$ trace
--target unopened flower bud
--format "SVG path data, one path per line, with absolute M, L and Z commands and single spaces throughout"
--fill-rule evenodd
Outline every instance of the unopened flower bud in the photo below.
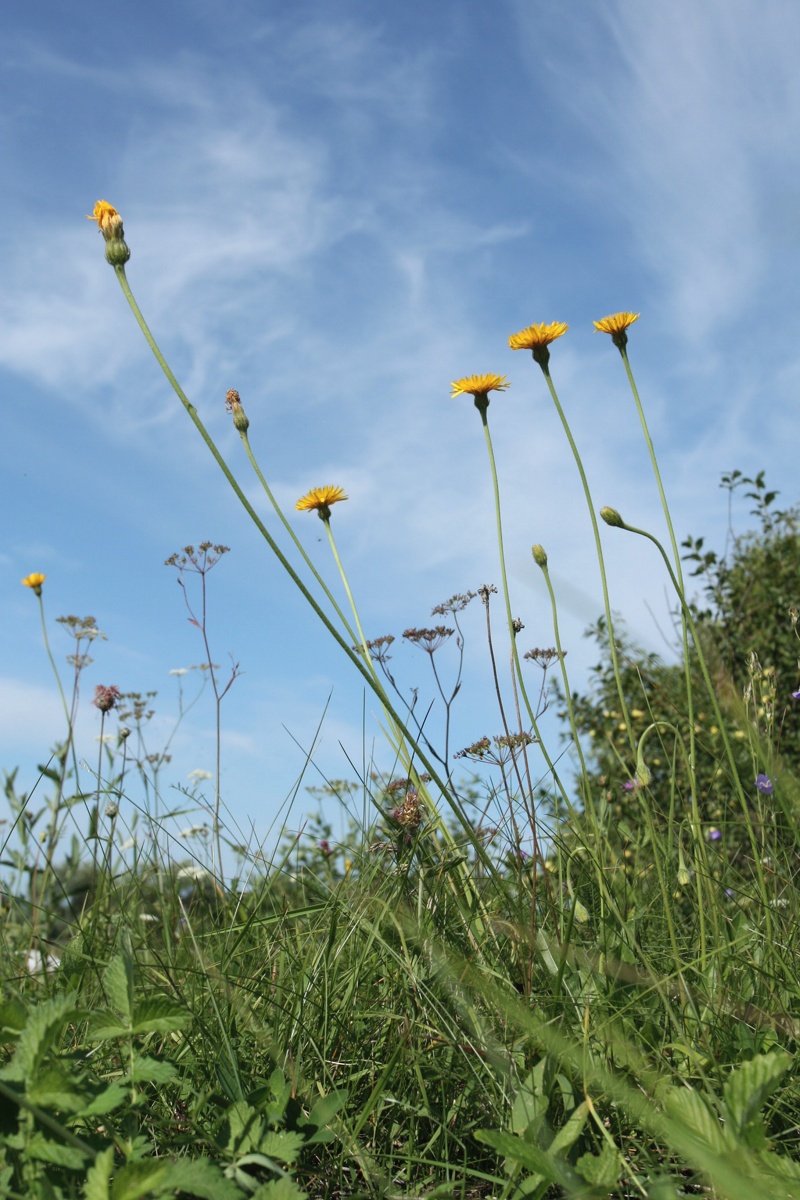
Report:
M 121 216 L 114 207 L 104 200 L 100 200 L 95 204 L 93 213 L 86 218 L 95 221 L 106 242 L 105 251 L 105 256 L 110 265 L 115 267 L 124 266 L 130 257 L 130 251 L 125 242 L 123 224 Z
M 624 528 L 624 523 L 622 518 L 618 511 L 608 506 L 606 506 L 600 509 L 600 516 L 608 526 Z
M 246 432 L 249 427 L 249 420 L 242 406 L 239 393 L 234 389 L 229 389 L 226 395 L 225 406 L 228 413 L 232 414 L 234 426 L 238 432 L 242 434 Z
M 539 544 L 535 544 L 532 548 L 532 554 L 536 564 L 542 568 L 546 568 L 548 562 L 547 555 L 543 547 Z

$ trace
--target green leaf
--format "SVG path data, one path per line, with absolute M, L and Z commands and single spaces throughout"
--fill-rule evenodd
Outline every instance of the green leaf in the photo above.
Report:
M 550 1154 L 562 1154 L 569 1150 L 577 1140 L 584 1128 L 588 1115 L 589 1109 L 588 1102 L 584 1102 L 574 1110 L 565 1124 L 556 1134 L 548 1149 Z
M 288 1178 L 281 1178 L 261 1185 L 252 1196 L 250 1200 L 307 1200 L 307 1193 L 299 1188 L 295 1182 Z
M 170 1189 L 179 1189 L 181 1193 L 204 1200 L 243 1200 L 242 1192 L 231 1180 L 227 1179 L 220 1168 L 208 1159 L 203 1157 L 192 1160 L 179 1160 L 169 1164 L 167 1182 Z M 112 1200 L 118 1200 L 115 1194 Z
M 732 1147 L 731 1143 L 716 1114 L 711 1111 L 701 1095 L 694 1090 L 678 1088 L 669 1089 L 666 1099 L 666 1107 L 668 1114 L 682 1122 L 692 1134 L 705 1143 L 707 1147 L 719 1154 L 729 1153 Z
M 0 1003 L 0 1032 L 3 1036 L 2 1040 L 7 1041 L 21 1032 L 25 1025 L 27 1017 L 27 1010 L 24 1004 L 17 998 L 13 998 Z
M 191 1019 L 185 1009 L 176 1005 L 166 998 L 156 997 L 135 1005 L 132 1026 L 132 1032 L 140 1034 L 150 1032 L 169 1033 L 183 1028 Z
M 39 1070 L 29 1082 L 26 1091 L 26 1097 L 29 1102 L 43 1108 L 59 1109 L 64 1113 L 76 1113 L 82 1110 L 86 1104 L 88 1097 L 87 1093 L 76 1091 L 73 1082 L 63 1069 L 58 1066 L 50 1066 Z
M 87 1106 L 82 1109 L 79 1115 L 83 1117 L 104 1115 L 119 1107 L 129 1099 L 129 1089 L 119 1082 L 115 1082 L 109 1085 L 96 1095 Z
M 288 1166 L 294 1165 L 305 1142 L 303 1134 L 299 1132 L 285 1131 L 268 1131 L 261 1139 L 258 1145 L 260 1152 Z
M 514 1134 L 495 1130 L 479 1130 L 474 1134 L 478 1141 L 495 1149 L 507 1159 L 534 1172 L 552 1182 L 559 1182 L 560 1178 L 557 1169 L 542 1149 Z
M 86 1154 L 76 1147 L 53 1141 L 37 1130 L 32 1135 L 27 1143 L 27 1154 L 32 1159 L 76 1170 L 83 1168 L 86 1161 Z
M 617 1181 L 620 1170 L 620 1159 L 616 1148 L 606 1143 L 599 1156 L 588 1153 L 580 1157 L 575 1164 L 575 1168 L 584 1179 L 602 1189 L 607 1190 Z
M 130 1025 L 121 1023 L 118 1017 L 109 1010 L 103 1013 L 94 1015 L 87 1034 L 87 1038 L 92 1041 L 101 1042 L 123 1037 L 131 1037 L 132 1030 Z
M 26 1083 L 35 1077 L 42 1059 L 57 1039 L 61 1037 L 66 1023 L 80 1015 L 73 994 L 48 999 L 28 1011 L 25 1026 L 21 1032 L 11 1062 L 0 1072 L 0 1076 L 6 1080 Z
M 122 944 L 120 951 L 106 968 L 103 977 L 105 989 L 112 1006 L 127 1019 L 129 1029 L 132 1023 L 134 1004 L 134 967 L 129 938 L 121 938 Z
M 84 1200 L 111 1200 L 110 1183 L 114 1167 L 114 1146 L 110 1146 L 98 1153 L 92 1166 L 87 1173 L 84 1189 Z
M 348 1093 L 344 1090 L 335 1090 L 316 1101 L 307 1118 L 301 1118 L 297 1123 L 304 1132 L 306 1145 L 310 1145 L 327 1143 L 334 1139 L 335 1135 L 327 1127 L 331 1121 L 346 1104 L 348 1099 Z
M 736 1134 L 742 1138 L 746 1129 L 759 1115 L 766 1100 L 779 1084 L 789 1065 L 790 1059 L 781 1050 L 758 1056 L 731 1071 L 723 1089 L 723 1097 L 728 1118 Z
M 516 1133 L 523 1134 L 533 1126 L 538 1130 L 549 1106 L 549 1089 L 544 1089 L 544 1071 L 546 1059 L 544 1057 L 532 1070 L 521 1084 L 512 1108 L 511 1119 L 511 1129 Z
M 177 1073 L 175 1066 L 169 1062 L 142 1055 L 134 1055 L 133 1070 L 130 1076 L 125 1077 L 134 1082 L 150 1082 L 162 1085 L 171 1080 Z

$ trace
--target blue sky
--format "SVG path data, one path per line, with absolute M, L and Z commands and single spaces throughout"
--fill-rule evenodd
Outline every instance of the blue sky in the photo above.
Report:
M 521 647 L 553 644 L 549 608 L 529 547 L 544 543 L 556 585 L 573 686 L 580 687 L 596 654 L 582 633 L 603 608 L 590 528 L 575 469 L 537 367 L 507 347 L 508 335 L 535 321 L 566 320 L 571 330 L 553 349 L 552 369 L 598 504 L 614 504 L 630 521 L 662 534 L 664 522 L 617 351 L 591 320 L 625 308 L 642 313 L 629 345 L 680 537 L 701 534 L 721 548 L 728 520 L 720 473 L 764 470 L 787 504 L 795 501 L 795 418 L 800 370 L 796 296 L 800 219 L 800 8 L 789 2 L 556 5 L 538 0 L 445 0 L 388 6 L 350 0 L 95 3 L 72 6 L 35 0 L 3 14 L 0 378 L 5 535 L 0 555 L 4 655 L 0 678 L 0 761 L 26 785 L 62 727 L 33 597 L 18 581 L 30 571 L 46 571 L 45 601 L 58 660 L 71 649 L 54 617 L 92 613 L 107 636 L 84 677 L 81 746 L 91 760 L 100 717 L 88 704 L 95 683 L 158 692 L 152 738 L 167 737 L 177 697 L 174 670 L 204 659 L 165 557 L 205 538 L 232 548 L 209 579 L 211 644 L 216 662 L 239 661 L 243 672 L 223 704 L 223 794 L 234 818 L 264 838 L 304 764 L 303 754 L 328 706 L 308 783 L 345 775 L 372 750 L 386 764 L 373 702 L 253 531 L 152 359 L 85 215 L 102 196 L 124 214 L 131 285 L 171 365 L 271 529 L 276 529 L 223 407 L 228 387 L 240 390 L 260 465 L 321 572 L 337 587 L 321 524 L 292 510 L 297 498 L 318 483 L 342 484 L 351 499 L 334 510 L 334 528 L 368 635 L 396 634 L 394 668 L 403 685 L 432 696 L 427 660 L 398 635 L 431 622 L 431 608 L 454 593 L 499 580 L 491 489 L 479 419 L 468 399 L 450 399 L 449 381 L 470 373 L 500 371 L 512 386 L 490 404 L 514 607 L 526 624 Z M 605 532 L 613 604 L 645 646 L 662 650 L 671 607 L 659 567 L 640 541 Z M 466 611 L 467 668 L 453 735 L 455 746 L 501 730 L 488 682 L 481 612 Z M 193 771 L 213 769 L 213 709 L 205 695 L 176 733 L 165 802 Z M 288 825 L 315 804 L 301 790 Z

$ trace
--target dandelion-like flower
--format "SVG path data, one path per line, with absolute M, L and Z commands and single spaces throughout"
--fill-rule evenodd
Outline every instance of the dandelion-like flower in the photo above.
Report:
M 87 215 L 87 219 L 95 221 L 106 242 L 105 257 L 112 266 L 124 266 L 130 257 L 130 251 L 125 242 L 122 217 L 112 205 L 104 200 L 100 200 L 95 203 L 92 215 Z
M 296 502 L 296 511 L 317 511 L 320 519 L 327 521 L 330 517 L 330 507 L 335 503 L 348 499 L 342 488 L 337 486 L 324 486 L 313 488 L 303 497 Z
M 468 376 L 451 383 L 451 396 L 455 397 L 464 394 L 470 394 L 477 400 L 479 396 L 484 399 L 488 399 L 488 393 L 495 390 L 502 391 L 509 387 L 506 377 L 498 374 L 482 374 Z
M 31 589 L 36 596 L 41 596 L 42 586 L 46 578 L 46 574 L 35 572 L 30 574 L 21 580 L 22 585 Z
M 640 314 L 629 312 L 620 312 L 593 322 L 596 331 L 607 333 L 611 336 L 614 344 L 622 351 L 627 343 L 627 329 L 639 318 Z
M 534 360 L 545 370 L 549 361 L 550 354 L 549 345 L 568 331 L 568 325 L 562 322 L 551 322 L 534 324 L 509 337 L 509 347 L 513 350 L 531 350 Z

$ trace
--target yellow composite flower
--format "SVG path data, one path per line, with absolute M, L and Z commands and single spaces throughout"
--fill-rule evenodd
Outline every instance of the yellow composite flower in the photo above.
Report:
M 349 499 L 341 487 L 328 485 L 312 489 L 303 497 L 296 502 L 296 511 L 317 511 L 322 518 L 330 515 L 330 506 L 340 501 Z
M 96 221 L 106 240 L 116 236 L 122 236 L 122 218 L 115 208 L 109 203 L 104 200 L 100 200 L 95 203 L 92 215 L 87 215 L 87 219 Z
M 509 337 L 509 345 L 512 350 L 522 350 L 527 349 L 534 351 L 544 348 L 567 332 L 569 325 L 560 322 L 534 324 L 519 332 Z
M 621 333 L 628 329 L 635 321 L 639 319 L 640 313 L 624 312 L 620 312 L 601 319 L 600 321 L 594 321 L 593 323 L 597 331 L 604 332 L 610 334 Z
M 497 390 L 501 391 L 507 389 L 509 385 L 506 377 L 496 374 L 482 374 L 468 376 L 451 383 L 451 396 L 455 397 L 464 394 L 469 394 L 474 397 L 481 396 L 487 396 L 490 391 Z
M 41 595 L 42 586 L 47 576 L 42 573 L 34 572 L 22 579 L 21 583 L 25 586 L 31 588 L 37 596 Z

